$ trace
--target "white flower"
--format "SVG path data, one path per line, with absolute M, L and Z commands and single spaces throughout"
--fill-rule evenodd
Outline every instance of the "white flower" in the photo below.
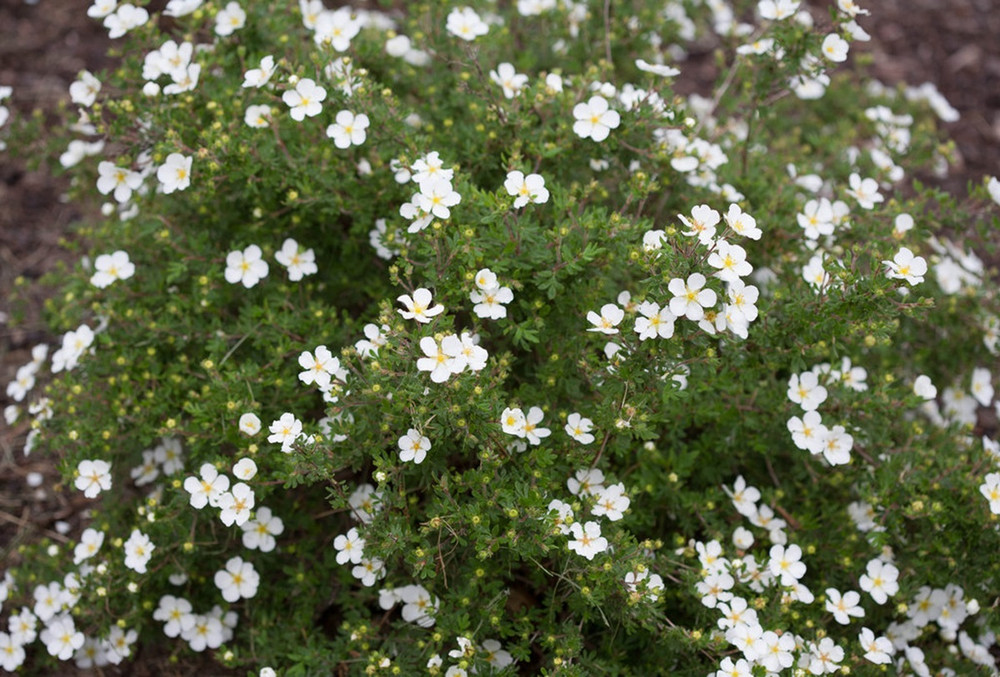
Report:
M 245 25 L 246 19 L 246 13 L 237 2 L 234 1 L 229 3 L 217 13 L 216 18 L 215 33 L 220 36 L 228 36 Z
M 455 360 L 443 350 L 443 340 L 441 345 L 432 337 L 424 337 L 419 341 L 419 346 L 424 356 L 417 359 L 417 370 L 429 372 L 433 383 L 441 383 L 445 381 L 453 374 L 462 369 L 455 369 L 456 365 Z
M 90 281 L 94 286 L 104 289 L 115 281 L 131 278 L 135 271 L 135 266 L 131 262 L 127 253 L 119 250 L 111 254 L 101 254 L 95 260 L 94 266 L 96 270 Z
M 622 320 L 624 316 L 624 311 L 615 304 L 608 303 L 602 306 L 600 315 L 592 311 L 587 312 L 587 320 L 594 326 L 587 329 L 587 331 L 591 331 L 600 332 L 604 334 L 616 334 L 620 332 L 616 327 Z
M 234 465 L 232 469 L 234 476 L 241 480 L 248 481 L 252 479 L 256 476 L 258 469 L 256 463 L 250 457 L 245 457 L 238 460 Z
M 843 625 L 848 625 L 850 622 L 850 617 L 863 617 L 865 614 L 864 610 L 859 604 L 860 598 L 860 594 L 855 591 L 848 591 L 842 594 L 837 590 L 833 588 L 827 588 L 825 591 L 828 598 L 825 605 L 825 609 L 834 615 L 834 620 Z
M 94 498 L 102 491 L 110 490 L 112 481 L 110 473 L 111 466 L 108 462 L 101 460 L 84 460 L 79 463 L 75 483 L 76 488 L 84 492 L 84 496 L 88 498 Z
M 700 273 L 694 273 L 689 275 L 686 282 L 679 278 L 672 279 L 667 287 L 674 296 L 670 302 L 670 311 L 677 317 L 686 317 L 693 321 L 700 321 L 704 316 L 704 309 L 713 306 L 717 301 L 716 293 L 710 289 L 703 289 L 707 279 Z
M 516 209 L 521 208 L 530 202 L 541 204 L 547 202 L 549 198 L 549 191 L 545 188 L 543 176 L 536 174 L 530 174 L 526 176 L 520 171 L 512 171 L 507 174 L 504 186 L 508 193 L 516 198 L 512 206 Z
M 97 183 L 97 189 L 101 194 L 106 195 L 113 192 L 114 199 L 120 203 L 125 203 L 131 198 L 132 192 L 140 187 L 142 183 L 142 175 L 137 172 L 121 167 L 116 166 L 112 161 L 102 161 L 98 166 L 99 177 Z
M 378 357 L 378 349 L 386 344 L 386 333 L 390 328 L 386 325 L 377 326 L 369 322 L 363 329 L 366 338 L 360 340 L 355 343 L 355 348 L 362 358 Z
M 76 630 L 72 617 L 68 614 L 64 614 L 50 621 L 45 629 L 40 633 L 39 638 L 46 646 L 48 653 L 62 661 L 69 660 L 72 656 L 74 651 L 82 647 L 85 640 L 84 634 Z
M 253 288 L 260 280 L 268 275 L 269 269 L 267 262 L 263 260 L 263 253 L 259 246 L 251 244 L 242 251 L 237 250 L 229 252 L 226 259 L 225 279 L 231 284 L 242 283 L 245 288 Z
M 637 309 L 639 314 L 635 321 L 634 330 L 639 336 L 640 341 L 657 338 L 669 338 L 673 336 L 676 317 L 668 305 L 660 308 L 655 302 L 646 301 L 638 305 Z
M 738 235 L 754 240 L 759 240 L 762 236 L 762 230 L 757 226 L 756 219 L 748 213 L 742 211 L 738 204 L 732 203 L 724 216 L 724 219 L 731 230 Z
M 712 243 L 716 230 L 716 226 L 720 221 L 721 217 L 718 211 L 705 204 L 695 206 L 692 210 L 690 219 L 683 215 L 678 215 L 679 219 L 688 227 L 688 231 L 682 231 L 683 236 L 696 236 L 701 244 L 708 245 Z
M 758 11 L 762 19 L 778 21 L 794 16 L 798 9 L 800 4 L 798 0 L 761 0 L 758 4 Z
M 477 289 L 470 292 L 470 301 L 476 304 L 473 309 L 477 317 L 496 320 L 506 318 L 507 312 L 505 305 L 513 301 L 513 294 L 510 288 L 497 286 L 492 288 L 481 291 Z
M 512 435 L 522 438 L 525 437 L 525 432 L 526 418 L 523 412 L 520 408 L 505 408 L 501 415 L 500 421 L 503 432 Z
M 299 380 L 306 385 L 315 383 L 321 388 L 330 384 L 332 378 L 340 369 L 340 362 L 324 344 L 316 348 L 314 353 L 305 351 L 299 355 L 298 363 L 304 370 L 298 374 Z
M 273 113 L 270 106 L 261 104 L 263 105 L 251 105 L 247 107 L 244 117 L 245 124 L 253 128 L 263 128 L 268 127 L 271 121 Z
M 361 22 L 352 16 L 353 12 L 350 7 L 342 7 L 334 11 L 321 11 L 316 19 L 314 41 L 321 46 L 327 44 L 331 46 L 337 51 L 342 52 L 349 49 L 351 39 L 359 33 L 361 28 Z
M 840 465 L 850 463 L 850 452 L 853 446 L 853 436 L 847 433 L 844 427 L 839 425 L 834 425 L 826 431 L 817 446 L 821 447 L 825 459 L 832 465 Z
M 991 176 L 987 183 L 987 190 L 989 195 L 996 204 L 1000 205 L 1000 179 Z
M 107 15 L 104 19 L 103 25 L 109 29 L 109 38 L 114 39 L 121 37 L 131 30 L 145 24 L 149 20 L 149 15 L 146 9 L 128 4 L 124 4 L 118 7 L 115 13 Z
M 124 545 L 125 559 L 124 563 L 126 567 L 135 571 L 141 574 L 146 573 L 146 567 L 156 546 L 150 541 L 149 537 L 144 534 L 137 529 L 133 529 L 129 538 Z
M 363 552 L 365 544 L 365 540 L 361 538 L 356 528 L 352 527 L 346 535 L 338 535 L 334 541 L 334 546 L 338 552 L 336 556 L 336 560 L 338 564 L 345 564 L 349 562 L 356 564 L 360 563 L 363 557 Z
M 849 177 L 849 182 L 850 188 L 846 193 L 854 198 L 863 209 L 873 209 L 876 203 L 880 203 L 884 201 L 884 197 L 878 191 L 878 183 L 873 178 L 866 178 L 862 179 L 858 173 L 852 173 Z
M 303 251 L 295 240 L 290 237 L 283 241 L 282 248 L 274 254 L 276 261 L 287 269 L 289 281 L 300 281 L 304 276 L 314 274 L 319 271 L 315 261 L 315 252 L 311 248 Z
M 480 36 L 487 34 L 489 29 L 487 24 L 483 22 L 477 13 L 472 9 L 468 7 L 454 8 L 449 14 L 446 21 L 446 30 L 453 35 L 467 41 L 471 41 Z
M 166 161 L 157 171 L 157 178 L 161 185 L 163 193 L 169 194 L 177 190 L 183 190 L 189 187 L 193 158 L 177 153 L 172 153 L 167 156 Z
M 334 145 L 340 149 L 346 149 L 353 145 L 358 146 L 363 144 L 366 139 L 366 130 L 370 124 L 368 116 L 364 114 L 355 114 L 347 110 L 342 110 L 337 113 L 334 124 L 329 125 L 326 130 L 326 135 L 334 141 Z
M 382 560 L 375 558 L 363 558 L 352 570 L 352 575 L 361 581 L 364 586 L 369 587 L 373 586 L 377 580 L 385 576 L 386 571 Z
M 630 499 L 625 493 L 625 487 L 623 483 L 619 483 L 607 487 L 596 496 L 596 502 L 592 510 L 592 514 L 599 516 L 605 516 L 611 521 L 616 521 L 622 519 L 624 513 L 628 508 L 630 504 Z
M 81 535 L 81 539 L 74 549 L 74 564 L 78 565 L 85 560 L 91 557 L 97 553 L 103 544 L 105 536 L 104 532 L 96 530 L 92 528 L 87 528 Z
M 214 577 L 214 583 L 220 590 L 224 599 L 232 604 L 240 599 L 250 599 L 256 595 L 260 580 L 259 576 L 252 564 L 237 556 L 229 559 L 226 563 L 225 568 L 217 572 Z
M 536 427 L 540 423 L 544 416 L 543 410 L 539 407 L 533 405 L 529 410 L 525 417 L 524 434 L 530 444 L 537 445 L 541 443 L 541 438 L 548 437 L 551 433 L 550 429 Z
M 680 74 L 680 70 L 676 68 L 664 65 L 653 64 L 649 63 L 642 59 L 635 59 L 635 65 L 639 70 L 663 77 L 672 77 Z
M 238 426 L 240 431 L 241 432 L 249 436 L 255 436 L 261 429 L 261 420 L 256 414 L 248 412 L 241 415 Z
M 806 573 L 806 565 L 801 560 L 802 551 L 798 545 L 792 544 L 787 549 L 782 545 L 773 545 L 769 552 L 768 568 L 773 575 L 780 578 L 783 586 L 794 585 Z
M 326 90 L 322 87 L 317 85 L 313 79 L 303 78 L 296 83 L 294 90 L 288 90 L 283 93 L 282 99 L 290 108 L 290 114 L 293 119 L 300 122 L 307 116 L 314 117 L 322 111 L 322 102 L 326 97 Z
M 218 499 L 218 507 L 220 511 L 220 519 L 227 527 L 235 524 L 240 527 L 249 519 L 251 511 L 255 503 L 255 496 L 253 490 L 243 482 L 234 485 L 231 491 L 223 492 Z
M 877 664 L 887 664 L 891 663 L 891 655 L 896 653 L 891 641 L 885 637 L 875 637 L 874 633 L 867 627 L 863 627 L 858 636 L 858 640 L 863 650 L 865 651 L 864 658 L 870 662 Z
M 868 592 L 874 601 L 878 604 L 885 604 L 888 598 L 896 594 L 899 587 L 897 582 L 899 571 L 896 567 L 879 559 L 873 559 L 866 564 L 866 573 L 859 578 L 859 585 L 863 591 Z
M 589 138 L 596 142 L 601 142 L 607 138 L 611 129 L 617 128 L 620 123 L 620 116 L 617 111 L 611 110 L 607 100 L 599 95 L 594 95 L 585 103 L 581 102 L 574 107 L 573 114 L 576 121 L 573 126 L 573 131 L 581 138 Z
M 971 382 L 971 393 L 978 403 L 985 407 L 989 407 L 992 402 L 994 395 L 994 389 L 991 383 L 991 375 L 988 369 L 982 368 L 974 368 Z
M 185 490 L 191 495 L 189 501 L 191 506 L 197 509 L 201 509 L 208 505 L 217 506 L 219 497 L 229 488 L 230 482 L 229 478 L 221 473 L 210 463 L 204 463 L 199 470 L 200 477 L 191 476 L 186 478 L 183 485 Z
M 937 389 L 932 382 L 929 376 L 925 375 L 918 375 L 914 382 L 913 390 L 916 395 L 926 400 L 934 400 L 937 395 Z
M 8 672 L 15 672 L 23 663 L 26 657 L 22 642 L 19 642 L 16 637 L 6 633 L 0 632 L 0 668 Z
M 567 422 L 564 429 L 566 433 L 578 442 L 585 445 L 593 442 L 595 438 L 591 431 L 593 427 L 593 422 L 589 418 L 585 418 L 575 411 L 567 417 Z
M 290 453 L 295 442 L 300 438 L 304 436 L 302 432 L 302 423 L 292 413 L 286 412 L 277 420 L 273 421 L 269 427 L 269 430 L 272 434 L 266 440 L 271 443 L 281 443 L 283 453 Z
M 583 495 L 597 495 L 604 490 L 603 482 L 604 478 L 603 472 L 597 468 L 578 470 L 575 475 L 567 480 L 567 487 L 571 494 L 576 496 Z
M 275 69 L 274 57 L 269 55 L 262 58 L 259 68 L 251 69 L 244 74 L 244 81 L 241 86 L 245 88 L 251 87 L 256 88 L 261 87 L 269 82 L 270 78 L 274 75 Z
M 440 219 L 450 219 L 450 207 L 460 204 L 461 196 L 453 187 L 449 180 L 442 178 L 435 180 L 431 180 L 420 184 L 420 192 L 415 194 L 412 199 L 414 206 L 422 212 Z
M 528 80 L 528 76 L 523 74 L 518 74 L 511 63 L 505 62 L 499 64 L 496 69 L 491 71 L 489 75 L 493 82 L 501 86 L 505 97 L 511 99 L 518 95 Z
M 608 545 L 606 538 L 602 537 L 600 525 L 596 522 L 589 521 L 582 525 L 578 522 L 573 523 L 570 528 L 573 539 L 568 544 L 569 549 L 591 561 L 597 553 L 607 551 Z
M 432 294 L 427 288 L 417 288 L 413 293 L 412 297 L 406 294 L 397 297 L 397 301 L 406 306 L 406 310 L 398 310 L 397 312 L 405 319 L 413 319 L 421 323 L 429 323 L 431 318 L 445 311 L 442 305 L 432 305 Z
M 923 257 L 917 256 L 907 247 L 901 247 L 892 261 L 882 260 L 888 269 L 885 274 L 890 278 L 906 280 L 911 286 L 923 282 L 927 269 L 927 263 Z
M 431 449 L 430 439 L 423 435 L 416 429 L 410 428 L 405 435 L 399 438 L 398 443 L 400 460 L 404 462 L 412 461 L 415 464 L 420 464 L 426 456 L 426 452 Z
M 819 384 L 817 375 L 811 371 L 800 374 L 793 374 L 789 380 L 787 395 L 789 400 L 800 405 L 804 411 L 813 411 L 827 399 L 827 391 L 825 387 Z
M 79 78 L 70 85 L 69 91 L 72 103 L 87 107 L 92 106 L 102 86 L 100 81 L 91 73 L 85 70 L 80 73 Z
M 743 246 L 731 244 L 722 238 L 716 242 L 715 248 L 709 256 L 707 262 L 710 266 L 720 269 L 714 274 L 717 278 L 730 283 L 739 282 L 741 277 L 749 276 L 754 267 L 746 260 L 747 254 Z
M 834 32 L 826 36 L 822 44 L 821 49 L 824 56 L 831 61 L 839 63 L 845 61 L 847 58 L 849 47 L 849 43 Z

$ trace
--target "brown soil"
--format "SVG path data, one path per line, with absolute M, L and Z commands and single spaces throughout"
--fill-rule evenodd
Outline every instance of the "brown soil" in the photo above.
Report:
M 1000 28 L 1000 14 L 993 0 L 868 0 L 873 15 L 860 20 L 874 38 L 866 48 L 874 56 L 874 74 L 886 83 L 933 81 L 962 116 L 958 122 L 944 126 L 958 147 L 959 164 L 941 185 L 960 196 L 966 193 L 967 182 L 980 183 L 984 174 L 1000 174 Z M 18 0 L 0 0 L 0 84 L 14 87 L 12 110 L 22 116 L 37 108 L 52 114 L 58 102 L 68 100 L 68 87 L 81 69 L 97 71 L 109 64 L 104 55 L 109 42 L 100 23 L 85 16 L 91 0 L 42 0 L 33 6 Z M 23 163 L 0 157 L 0 312 L 9 311 L 9 296 L 17 277 L 36 280 L 61 259 L 72 261 L 58 246 L 70 223 L 84 216 L 78 207 L 60 201 L 66 182 L 52 177 L 45 168 L 29 172 Z M 0 422 L 0 572 L 20 542 L 46 537 L 58 542 L 66 539 L 56 532 L 56 522 L 71 519 L 83 503 L 77 492 L 57 492 L 58 473 L 52 463 L 36 456 L 24 458 L 21 452 L 26 428 L 22 425 L 11 428 Z M 11 403 L 3 391 L 18 367 L 30 360 L 30 347 L 46 339 L 39 311 L 46 292 L 37 288 L 25 323 L 14 329 L 0 323 L 0 408 Z M 142 674 L 197 674 L 198 666 L 170 666 L 149 656 L 110 674 L 136 674 L 136 665 L 144 665 Z M 41 472 L 46 482 L 36 490 L 27 487 L 26 478 L 29 472 Z

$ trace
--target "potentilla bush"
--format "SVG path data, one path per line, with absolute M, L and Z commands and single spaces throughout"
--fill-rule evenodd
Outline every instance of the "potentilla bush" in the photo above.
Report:
M 71 544 L 22 545 L 1 586 L 8 630 L 0 633 L 0 666 L 45 673 L 64 660 L 85 668 L 127 662 L 138 653 L 182 660 L 200 651 L 246 674 L 562 674 L 566 675 L 993 674 L 1000 566 L 1000 448 L 988 435 L 1000 320 L 988 228 L 996 228 L 1000 182 L 975 186 L 963 202 L 912 180 L 914 171 L 946 173 L 950 154 L 934 120 L 958 115 L 932 86 L 888 88 L 837 65 L 877 18 L 850 0 L 813 12 L 793 0 L 601 3 L 543 0 L 402 3 L 383 11 L 321 5 L 170 0 L 163 12 L 100 0 L 87 11 L 116 37 L 113 71 L 82 74 L 69 91 L 77 115 L 50 147 L 73 180 L 73 198 L 103 200 L 103 219 L 78 224 L 79 263 L 51 276 L 58 291 L 45 310 L 61 341 L 37 347 L 8 389 L 7 423 L 30 422 L 24 452 L 58 458 L 65 493 L 93 499 Z M 7 124 L 10 149 L 40 153 L 28 120 Z M 715 84 L 683 79 L 696 60 L 720 73 Z M 702 95 L 678 96 L 678 81 L 701 86 Z

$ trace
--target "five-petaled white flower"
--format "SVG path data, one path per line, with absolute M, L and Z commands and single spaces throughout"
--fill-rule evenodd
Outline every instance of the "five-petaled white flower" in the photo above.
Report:
M 400 451 L 400 460 L 404 462 L 412 461 L 415 464 L 420 464 L 426 456 L 426 452 L 431 448 L 431 443 L 429 439 L 421 434 L 417 429 L 410 428 L 405 435 L 399 438 L 398 443 Z
M 833 588 L 827 588 L 825 591 L 827 596 L 827 600 L 825 605 L 825 609 L 833 614 L 835 621 L 843 625 L 849 625 L 851 617 L 863 617 L 865 614 L 864 609 L 859 605 L 860 595 L 858 592 L 851 590 L 842 594 L 837 590 Z
M 888 638 L 884 636 L 876 637 L 870 628 L 863 627 L 858 636 L 858 640 L 863 650 L 865 651 L 864 658 L 870 662 L 877 664 L 887 664 L 891 663 L 891 655 L 895 653 L 895 649 L 892 643 Z
M 363 144 L 366 139 L 366 131 L 370 123 L 368 116 L 364 114 L 355 114 L 347 110 L 341 110 L 336 115 L 335 122 L 327 127 L 326 135 L 334 141 L 334 145 L 340 149 L 346 149 L 353 145 L 358 146 Z
M 826 388 L 819 384 L 818 377 L 814 372 L 809 371 L 801 374 L 793 374 L 789 380 L 787 394 L 789 400 L 800 405 L 804 411 L 813 411 L 826 400 L 828 394 Z
M 406 306 L 406 310 L 398 310 L 397 312 L 405 319 L 413 319 L 421 323 L 429 323 L 432 317 L 444 312 L 444 307 L 440 304 L 432 305 L 432 294 L 427 288 L 417 288 L 413 293 L 412 297 L 405 294 L 397 297 L 397 301 Z
M 530 202 L 541 204 L 547 202 L 549 197 L 549 192 L 545 187 L 544 178 L 538 174 L 530 174 L 526 176 L 520 171 L 512 171 L 507 174 L 504 186 L 508 193 L 516 198 L 512 206 L 516 209 L 521 208 Z
M 839 63 L 845 61 L 847 57 L 849 49 L 849 43 L 834 32 L 826 36 L 822 44 L 821 49 L 824 56 L 831 61 Z
M 578 412 L 573 412 L 567 418 L 567 422 L 564 428 L 565 432 L 574 439 L 584 445 L 589 444 L 594 441 L 595 437 L 591 432 L 594 423 L 591 419 L 582 417 Z
M 693 321 L 700 321 L 704 316 L 704 309 L 713 306 L 718 298 L 713 290 L 704 288 L 706 281 L 705 276 L 700 273 L 694 273 L 689 275 L 686 282 L 680 278 L 673 278 L 668 285 L 668 289 L 674 295 L 669 304 L 670 311 L 677 317 L 686 317 Z
M 133 529 L 129 538 L 124 544 L 125 560 L 125 566 L 139 573 L 146 573 L 146 567 L 156 546 L 151 541 L 148 536 L 144 534 L 137 529 Z
M 511 99 L 518 95 L 528 80 L 528 76 L 523 74 L 518 74 L 511 63 L 505 62 L 498 65 L 496 69 L 490 72 L 490 78 L 497 84 L 501 86 L 505 97 Z
M 251 105 L 247 107 L 244 117 L 244 123 L 253 128 L 263 128 L 268 127 L 271 121 L 273 113 L 271 107 L 265 104 L 259 105 Z
M 268 275 L 269 267 L 263 256 L 262 250 L 255 244 L 251 244 L 242 251 L 236 250 L 229 252 L 226 259 L 225 279 L 231 284 L 242 283 L 245 288 L 253 288 L 260 280 Z
M 204 463 L 199 470 L 200 477 L 190 476 L 185 479 L 183 486 L 190 495 L 189 501 L 191 506 L 197 509 L 201 509 L 208 505 L 217 506 L 219 497 L 229 489 L 230 481 L 226 475 L 219 473 L 215 466 L 209 463 Z
M 617 326 L 622 320 L 624 316 L 624 311 L 615 304 L 609 303 L 603 305 L 599 315 L 593 311 L 589 311 L 587 315 L 587 321 L 594 325 L 586 330 L 610 335 L 619 333 Z
M 601 142 L 607 138 L 611 129 L 617 128 L 620 123 L 620 116 L 617 111 L 610 109 L 608 102 L 605 98 L 599 95 L 594 95 L 586 103 L 582 102 L 576 105 L 573 110 L 573 115 L 576 121 L 573 126 L 573 131 L 581 138 L 589 138 L 596 142 Z
M 446 20 L 446 29 L 450 34 L 467 41 L 471 41 L 480 36 L 487 34 L 489 29 L 487 25 L 472 8 L 466 7 L 454 8 L 449 14 Z
M 317 347 L 313 353 L 305 351 L 300 354 L 298 362 L 304 371 L 300 372 L 298 377 L 301 382 L 307 385 L 315 383 L 321 387 L 328 386 L 332 378 L 340 369 L 340 362 L 324 344 Z
M 288 90 L 283 93 L 282 99 L 290 108 L 290 114 L 293 119 L 301 122 L 306 116 L 313 117 L 319 114 L 322 110 L 322 102 L 326 97 L 326 91 L 323 87 L 319 86 L 311 78 L 303 78 L 296 83 L 294 90 Z
M 601 534 L 600 524 L 591 520 L 582 525 L 578 522 L 573 523 L 570 528 L 573 539 L 568 544 L 569 549 L 591 561 L 597 553 L 606 551 L 608 547 L 608 542 Z
M 849 177 L 849 181 L 850 189 L 846 191 L 848 195 L 853 196 L 862 209 L 873 209 L 876 203 L 880 203 L 884 201 L 884 197 L 878 191 L 878 183 L 873 178 L 866 178 L 862 179 L 858 173 L 852 173 Z
M 337 551 L 336 560 L 338 564 L 345 564 L 349 562 L 356 564 L 360 563 L 364 555 L 365 540 L 361 538 L 356 528 L 352 527 L 346 535 L 342 534 L 337 536 L 334 541 L 334 546 Z
M 84 492 L 85 497 L 94 498 L 102 491 L 110 490 L 112 481 L 110 473 L 111 466 L 107 461 L 99 460 L 84 460 L 79 463 L 75 483 L 76 488 Z
M 643 301 L 637 308 L 639 314 L 635 321 L 634 330 L 639 336 L 640 341 L 657 338 L 672 338 L 674 331 L 676 317 L 669 306 L 662 306 L 650 301 Z
M 925 258 L 915 255 L 908 247 L 901 247 L 894 257 L 892 261 L 884 260 L 883 262 L 887 267 L 886 275 L 890 278 L 906 280 L 911 286 L 923 282 L 927 269 L 927 264 Z
M 592 514 L 598 516 L 605 516 L 611 521 L 616 521 L 622 519 L 624 513 L 628 508 L 630 504 L 630 499 L 625 493 L 625 487 L 623 483 L 618 483 L 604 488 L 596 497 L 596 502 L 592 509 Z
M 237 556 L 229 559 L 226 563 L 225 568 L 217 572 L 214 577 L 214 583 L 220 590 L 224 599 L 232 604 L 240 599 L 248 599 L 255 596 L 258 589 L 260 578 L 252 564 Z
M 119 250 L 111 254 L 102 254 L 95 259 L 94 266 L 96 270 L 90 280 L 91 284 L 99 288 L 105 288 L 116 281 L 130 278 L 135 273 L 135 266 L 129 259 L 128 255 L 125 251 Z
M 896 594 L 899 588 L 898 582 L 899 570 L 891 564 L 886 563 L 879 559 L 871 559 L 866 566 L 866 573 L 859 578 L 859 585 L 863 591 L 867 592 L 877 604 L 885 604 L 888 598 Z
M 289 281 L 300 281 L 304 276 L 315 274 L 318 270 L 315 260 L 315 253 L 312 248 L 303 250 L 293 238 L 288 238 L 283 241 L 282 248 L 274 254 L 276 261 L 287 269 Z
M 302 423 L 291 412 L 286 412 L 277 420 L 273 421 L 269 427 L 269 431 L 272 433 L 267 439 L 268 442 L 281 444 L 283 453 L 290 453 L 293 445 L 298 439 L 304 436 L 302 432 Z
M 787 586 L 795 585 L 800 578 L 805 575 L 807 567 L 801 560 L 802 552 L 798 545 L 793 544 L 786 547 L 780 544 L 772 546 L 769 552 L 768 569 L 775 576 L 781 578 L 781 584 Z
M 273 56 L 267 55 L 261 59 L 259 68 L 251 69 L 244 74 L 244 80 L 242 87 L 247 88 L 251 87 L 258 88 L 268 83 L 275 71 L 275 62 Z
M 216 18 L 215 33 L 220 36 L 226 36 L 230 35 L 237 30 L 244 27 L 246 20 L 246 13 L 237 2 L 231 1 L 222 9 L 217 13 Z
M 131 198 L 132 192 L 140 187 L 142 183 L 142 175 L 135 171 L 120 167 L 109 161 L 102 161 L 98 166 L 99 177 L 97 183 L 97 189 L 103 196 L 113 192 L 114 199 L 120 203 L 125 203 Z
M 169 194 L 177 190 L 185 190 L 190 184 L 193 158 L 179 153 L 172 153 L 167 156 L 165 163 L 157 169 L 157 178 L 161 185 L 163 193 Z
M 430 372 L 431 380 L 435 383 L 441 383 L 445 381 L 453 374 L 461 369 L 455 370 L 456 364 L 452 357 L 448 355 L 433 337 L 424 337 L 419 341 L 419 346 L 424 356 L 417 359 L 417 370 Z

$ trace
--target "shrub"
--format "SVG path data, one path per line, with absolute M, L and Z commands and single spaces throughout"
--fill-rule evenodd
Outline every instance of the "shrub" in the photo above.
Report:
M 59 292 L 45 310 L 62 344 L 39 348 L 11 386 L 8 419 L 31 420 L 25 451 L 57 457 L 69 491 L 95 499 L 75 546 L 24 545 L 3 586 L 12 626 L 0 639 L 6 670 L 25 659 L 40 673 L 72 657 L 80 667 L 127 660 L 141 642 L 175 658 L 210 649 L 226 667 L 283 674 L 718 674 L 826 673 L 991 674 L 999 579 L 997 444 L 983 436 L 1000 327 L 995 277 L 970 246 L 994 255 L 987 231 L 998 223 L 984 186 L 963 203 L 909 178 L 914 171 L 947 172 L 948 147 L 935 136 L 933 115 L 955 114 L 933 87 L 892 89 L 833 66 L 864 33 L 855 21 L 866 13 L 848 0 L 814 18 L 792 1 L 705 3 L 415 3 L 393 13 L 355 10 L 171 0 L 162 15 L 124 4 L 102 18 L 120 44 L 118 68 L 73 84 L 81 118 L 53 141 L 80 200 L 104 195 L 103 219 L 78 225 L 80 264 L 51 277 Z M 707 96 L 677 96 L 671 66 L 699 53 L 714 57 L 721 76 Z M 7 140 L 15 152 L 38 152 L 29 122 L 13 120 Z M 55 376 L 29 394 L 44 365 Z

